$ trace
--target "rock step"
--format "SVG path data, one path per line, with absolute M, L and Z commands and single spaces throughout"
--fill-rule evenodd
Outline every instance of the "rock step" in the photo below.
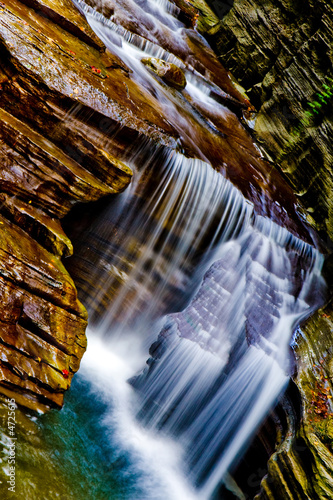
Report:
M 59 258 L 50 254 L 20 228 L 0 216 L 0 294 L 1 298 L 0 311 L 0 392 L 14 398 L 17 402 L 31 408 L 43 411 L 51 405 L 61 406 L 64 391 L 69 386 L 73 373 L 77 371 L 86 346 L 85 332 L 87 315 L 85 309 L 78 301 L 75 287 Z M 14 395 L 18 392 L 18 399 Z
M 41 244 L 45 248 L 54 255 L 67 257 L 73 254 L 73 246 L 71 242 L 64 232 L 58 219 L 50 217 L 40 209 L 29 204 L 21 200 L 16 196 L 11 196 L 2 192 L 0 195 L 0 202 L 1 204 L 0 211 L 7 219 L 23 229 L 35 240 Z
M 0 138 L 6 144 L 2 146 L 1 154 L 6 155 L 7 159 L 4 158 L 0 170 L 0 185 L 2 190 L 16 195 L 26 201 L 40 208 L 53 217 L 63 217 L 70 209 L 76 201 L 94 201 L 105 195 L 113 193 L 125 188 L 130 180 L 132 172 L 126 165 L 122 165 L 119 161 L 115 162 L 111 161 L 105 152 L 105 161 L 108 165 L 109 169 L 114 171 L 114 175 L 117 179 L 116 186 L 106 184 L 100 181 L 88 171 L 83 168 L 50 141 L 1 108 L 0 117 L 1 125 Z M 119 184 L 121 176 L 123 180 L 123 185 Z
M 57 96 L 57 102 L 66 98 L 100 114 L 100 121 L 106 117 L 155 139 L 159 139 L 167 145 L 175 145 L 175 139 L 178 135 L 170 124 L 164 119 L 158 102 L 147 92 L 130 78 L 128 69 L 119 58 L 109 52 L 101 57 L 100 52 L 88 45 L 29 7 L 24 6 L 17 0 L 4 0 L 0 21 L 0 41 L 10 52 L 12 62 L 19 72 L 47 86 L 49 91 Z
M 84 17 L 78 11 L 74 6 L 71 0 L 58 0 L 55 2 L 51 0 L 22 0 L 22 3 L 34 9 L 38 14 L 60 26 L 76 37 L 99 51 L 104 52 L 105 50 L 105 46 L 92 30 Z

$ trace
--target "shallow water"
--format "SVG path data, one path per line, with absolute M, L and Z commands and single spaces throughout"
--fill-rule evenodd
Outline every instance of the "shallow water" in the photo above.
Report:
M 168 438 L 146 431 L 136 420 L 132 411 L 135 406 L 135 393 L 126 380 L 135 373 L 136 364 L 130 358 L 126 361 L 89 332 L 89 349 L 83 360 L 80 372 L 75 378 L 71 388 L 66 395 L 64 408 L 60 411 L 54 410 L 42 416 L 21 413 L 17 408 L 16 490 L 14 498 L 24 499 L 97 500 L 163 500 L 167 499 L 182 500 L 199 500 L 181 473 L 183 462 L 180 449 Z M 1 466 L 1 481 L 6 484 L 7 462 L 4 445 Z M 5 431 L 2 436 L 2 445 L 9 441 Z M 7 493 L 3 486 L 1 492 Z M 7 498 L 12 498 L 10 491 Z

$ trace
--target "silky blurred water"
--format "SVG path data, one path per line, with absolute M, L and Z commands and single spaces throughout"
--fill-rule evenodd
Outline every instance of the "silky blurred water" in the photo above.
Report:
M 74 378 L 71 388 L 66 395 L 62 411 L 53 410 L 43 416 L 17 411 L 16 490 L 14 498 L 29 500 L 41 499 L 50 500 L 55 498 L 63 500 L 184 500 L 199 500 L 182 473 L 182 452 L 173 441 L 168 438 L 147 431 L 137 422 L 133 411 L 136 405 L 134 391 L 126 380 L 135 372 L 137 359 L 123 359 L 90 332 L 90 346 L 82 364 L 80 374 Z M 11 498 L 5 487 L 8 476 L 6 457 L 4 451 L 8 440 L 4 428 L 1 439 L 3 445 L 0 472 L 3 494 Z

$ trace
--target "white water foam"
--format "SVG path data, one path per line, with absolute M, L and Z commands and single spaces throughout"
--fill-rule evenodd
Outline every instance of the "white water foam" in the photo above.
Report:
M 133 351 L 137 353 L 137 349 L 130 350 L 130 356 L 123 358 L 124 353 L 130 346 L 117 341 L 117 351 L 123 354 L 117 354 L 106 346 L 105 342 L 95 336 L 93 332 L 88 331 L 88 348 L 81 365 L 80 375 L 92 384 L 96 395 L 109 405 L 109 412 L 102 422 L 116 434 L 116 439 L 121 447 L 130 453 L 138 469 L 144 475 L 144 484 L 140 485 L 145 492 L 144 498 L 134 500 L 205 500 L 201 493 L 200 498 L 187 481 L 182 473 L 183 451 L 172 439 L 143 428 L 135 418 L 134 412 L 135 406 L 135 393 L 126 380 L 136 373 L 137 367 L 142 361 Z
M 154 80 L 145 67 L 140 62 L 142 58 L 147 56 L 163 60 L 174 64 L 183 70 L 186 76 L 187 82 L 192 84 L 191 88 L 196 95 L 200 89 L 200 94 L 208 95 L 214 90 L 218 96 L 220 94 L 227 96 L 220 88 L 197 71 L 187 62 L 185 62 L 179 57 L 168 51 L 156 43 L 128 30 L 122 26 L 105 17 L 81 0 L 72 0 L 77 7 L 85 16 L 92 29 L 111 51 L 115 52 L 136 74 L 143 74 L 148 81 L 154 82 L 155 88 L 158 84 L 155 78 Z M 182 39 L 181 30 L 178 29 L 173 32 L 173 36 L 179 38 L 180 44 Z M 166 0 L 159 1 L 170 3 Z M 168 96 L 170 101 L 170 92 Z M 193 87 L 197 88 L 196 92 Z

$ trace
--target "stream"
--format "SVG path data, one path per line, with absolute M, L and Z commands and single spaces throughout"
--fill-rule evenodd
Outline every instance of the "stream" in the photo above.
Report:
M 156 108 L 180 135 L 175 150 L 143 139 L 124 152 L 122 159 L 134 170 L 133 182 L 124 192 L 85 206 L 75 207 L 66 218 L 63 226 L 74 245 L 74 256 L 64 262 L 76 284 L 80 299 L 89 311 L 88 348 L 61 410 L 42 415 L 18 411 L 17 490 L 19 499 L 104 500 L 220 500 L 219 486 L 224 482 L 236 498 L 244 499 L 230 475 L 262 422 L 282 394 L 294 369 L 290 345 L 296 330 L 324 301 L 325 283 L 321 275 L 323 260 L 288 190 L 275 183 L 276 176 L 253 141 L 246 120 L 239 118 L 245 105 L 222 66 L 214 70 L 214 56 L 206 41 L 191 27 L 184 27 L 180 8 L 167 0 L 124 0 L 95 2 L 99 12 L 81 0 L 72 0 L 106 47 L 130 68 L 132 77 L 156 102 Z M 154 57 L 182 68 L 187 82 L 183 91 L 171 87 L 146 64 L 141 59 Z M 10 450 L 3 434 L 2 482 L 8 475 L 5 457 Z M 80 106 L 73 109 L 73 116 L 80 113 Z M 111 14 L 105 18 L 103 6 Z

